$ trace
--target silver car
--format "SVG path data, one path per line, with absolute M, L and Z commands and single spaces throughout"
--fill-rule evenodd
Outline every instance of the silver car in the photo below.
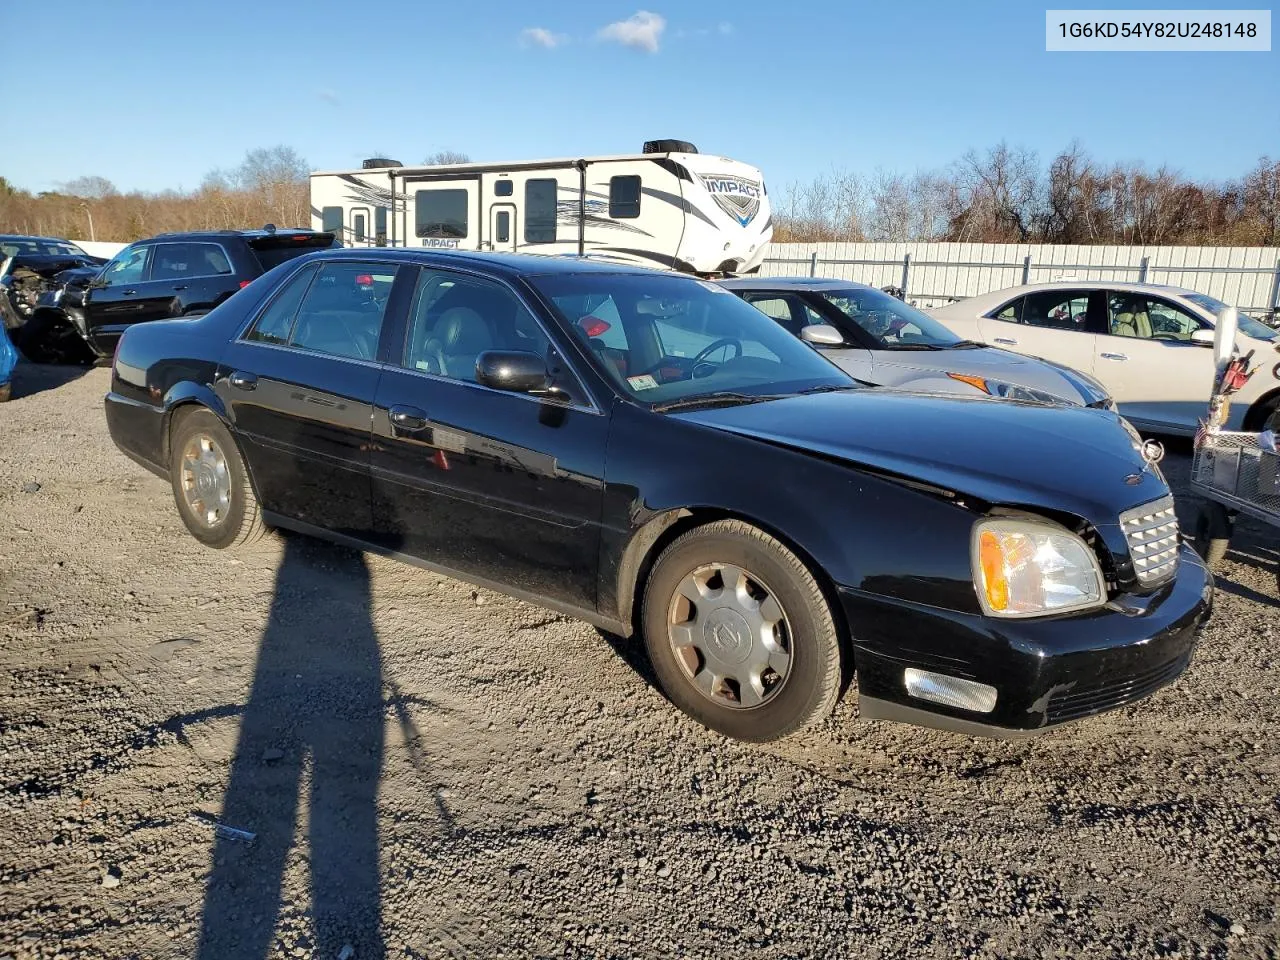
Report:
M 788 277 L 765 278 L 753 277 L 722 280 L 720 284 L 756 307 L 797 336 L 815 346 L 850 375 L 873 384 L 928 392 L 981 393 L 1010 399 L 1069 404 L 1108 409 L 1114 406 L 1105 388 L 1092 377 L 1060 365 L 963 339 L 923 312 L 876 288 L 843 280 Z
M 1031 356 L 1046 358 L 1089 372 L 1113 395 L 1120 413 L 1137 427 L 1154 432 L 1192 436 L 1207 407 L 1215 372 L 1213 347 L 1216 318 L 1227 304 L 1207 295 L 1179 287 L 1123 282 L 1064 280 L 998 290 L 937 308 L 929 313 L 961 336 L 979 338 Z M 1231 430 L 1258 431 L 1280 408 L 1280 336 L 1277 331 L 1241 312 L 1235 345 L 1241 354 L 1251 353 L 1258 370 L 1232 399 L 1226 426 Z

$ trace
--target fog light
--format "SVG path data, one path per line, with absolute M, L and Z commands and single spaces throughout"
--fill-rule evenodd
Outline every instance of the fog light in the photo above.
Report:
M 904 672 L 904 682 L 908 694 L 914 697 L 952 707 L 983 713 L 991 712 L 996 705 L 998 692 L 995 687 L 969 680 L 914 668 L 907 668 Z

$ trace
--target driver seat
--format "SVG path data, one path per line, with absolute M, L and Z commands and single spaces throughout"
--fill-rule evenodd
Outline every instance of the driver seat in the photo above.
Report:
M 451 307 L 442 314 L 425 346 L 425 354 L 429 364 L 435 372 L 454 379 L 475 381 L 477 360 L 480 354 L 494 348 L 493 338 L 487 324 L 478 312 L 468 307 Z

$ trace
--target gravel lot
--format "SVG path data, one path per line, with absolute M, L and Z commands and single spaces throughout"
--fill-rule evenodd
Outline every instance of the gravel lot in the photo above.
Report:
M 120 456 L 108 439 L 100 405 L 109 371 L 20 367 L 13 401 L 0 410 L 0 957 L 170 958 L 589 957 L 1280 957 L 1280 621 L 1274 583 L 1275 532 L 1243 527 L 1221 577 L 1217 611 L 1187 676 L 1146 702 L 1025 742 L 995 742 L 858 720 L 850 702 L 823 726 L 766 749 L 727 742 L 684 719 L 651 687 L 642 654 L 585 624 L 409 567 L 293 536 L 238 558 L 199 547 L 180 525 L 167 485 Z M 217 837 L 202 813 L 258 835 L 254 844 Z M 1186 445 L 1165 461 L 1174 483 L 1186 480 Z

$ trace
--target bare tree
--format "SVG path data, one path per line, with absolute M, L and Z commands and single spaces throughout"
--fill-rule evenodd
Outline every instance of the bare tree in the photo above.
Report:
M 427 156 L 422 160 L 422 164 L 427 166 L 460 164 L 470 162 L 470 157 L 466 154 L 461 152 L 450 150 L 441 150 Z
M 82 176 L 60 185 L 60 192 L 78 198 L 95 200 L 118 195 L 119 191 L 111 181 L 99 176 Z

